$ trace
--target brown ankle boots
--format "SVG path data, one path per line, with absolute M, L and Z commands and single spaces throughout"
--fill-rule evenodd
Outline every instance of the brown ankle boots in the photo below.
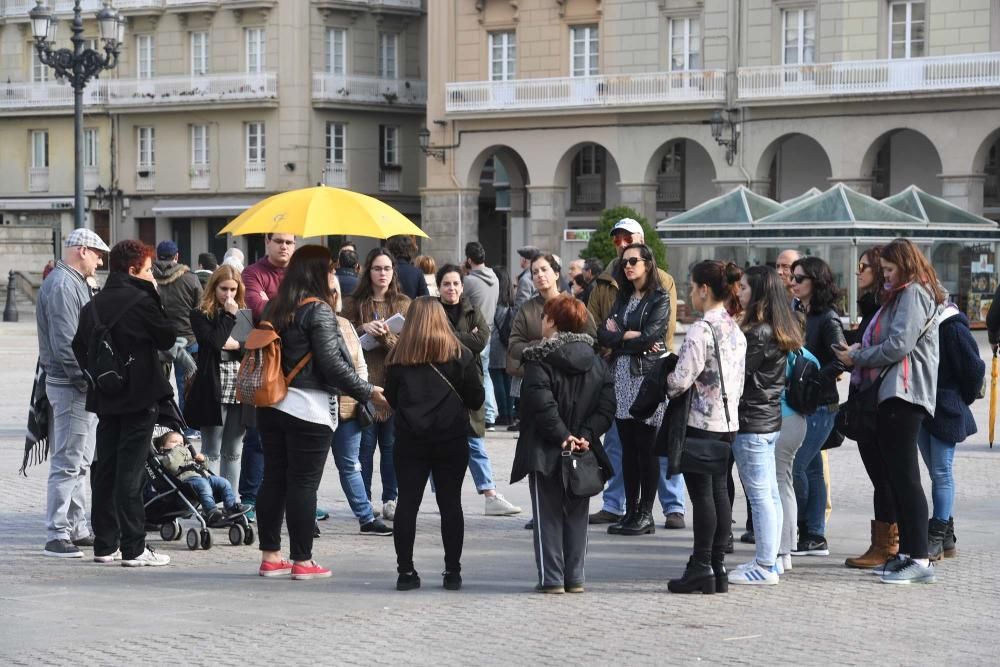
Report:
M 845 564 L 849 568 L 868 569 L 883 565 L 891 556 L 895 556 L 898 552 L 899 538 L 897 525 L 873 520 L 871 524 L 871 544 L 866 552 L 859 557 L 846 559 Z

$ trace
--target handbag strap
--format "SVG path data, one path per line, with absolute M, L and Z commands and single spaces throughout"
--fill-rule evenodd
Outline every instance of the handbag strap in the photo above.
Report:
M 919 342 L 928 331 L 936 320 L 938 319 L 938 315 L 936 314 L 932 314 L 919 333 L 915 343 Z M 878 376 L 877 380 L 882 380 L 887 374 L 891 368 L 900 362 L 897 362 L 883 367 Z
M 461 401 L 461 396 L 450 381 L 448 379 L 437 367 L 434 363 L 429 363 L 430 367 L 434 370 L 455 394 Z
M 724 377 L 723 366 L 720 349 L 716 333 L 713 325 L 706 321 L 710 329 L 713 341 L 714 348 L 719 367 L 719 377 L 721 388 L 721 394 L 726 420 L 727 429 L 729 428 L 731 419 L 728 407 L 728 398 L 725 386 Z

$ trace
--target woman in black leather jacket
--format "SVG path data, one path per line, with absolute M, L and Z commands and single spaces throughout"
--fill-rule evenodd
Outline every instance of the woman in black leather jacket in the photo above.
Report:
M 277 294 L 264 311 L 262 320 L 272 323 L 281 337 L 282 370 L 286 378 L 307 354 L 312 357 L 291 380 L 286 397 L 272 406 L 259 408 L 257 417 L 264 453 L 264 475 L 256 506 L 262 556 L 260 576 L 291 575 L 294 580 L 330 577 L 330 571 L 311 560 L 316 496 L 338 419 L 337 395 L 344 392 L 360 402 L 371 400 L 382 408 L 387 406 L 381 389 L 362 380 L 348 362 L 332 303 L 331 280 L 333 265 L 329 250 L 321 246 L 306 246 L 297 250 L 291 260 Z M 289 534 L 291 562 L 281 557 L 281 523 L 284 514 Z
M 740 281 L 740 299 L 743 309 L 741 324 L 747 343 L 743 392 L 739 404 L 739 430 L 733 445 L 733 453 L 751 510 L 755 532 L 755 558 L 730 572 L 728 578 L 730 584 L 776 584 L 783 565 L 778 560 L 782 517 L 776 469 L 775 450 L 782 423 L 781 398 L 785 383 L 788 352 L 801 349 L 802 336 L 798 323 L 787 299 L 787 293 L 777 272 L 768 266 L 754 266 L 745 271 Z
M 835 283 L 829 265 L 821 259 L 812 256 L 799 259 L 792 266 L 793 293 L 798 300 L 800 309 L 806 314 L 805 347 L 819 360 L 820 367 L 819 407 L 814 414 L 807 416 L 807 431 L 802 445 L 796 455 L 793 472 L 798 509 L 799 538 L 797 546 L 791 555 L 806 556 L 829 555 L 829 548 L 825 536 L 827 492 L 824 478 L 821 448 L 832 430 L 839 404 L 838 376 L 846 369 L 832 351 L 846 341 L 836 307 L 841 294 Z
M 649 248 L 643 244 L 631 244 L 625 248 L 615 276 L 620 289 L 609 318 L 598 328 L 598 340 L 601 346 L 611 350 L 610 363 L 614 377 L 617 403 L 616 424 L 622 443 L 622 470 L 626 499 L 626 513 L 621 522 L 611 525 L 608 530 L 609 534 L 640 535 L 655 532 L 652 510 L 659 478 L 659 462 L 653 451 L 656 430 L 662 421 L 664 408 L 662 404 L 649 419 L 640 422 L 631 417 L 629 410 L 637 395 L 644 376 L 652 366 L 668 326 L 671 305 L 668 293 L 660 284 L 655 260 Z

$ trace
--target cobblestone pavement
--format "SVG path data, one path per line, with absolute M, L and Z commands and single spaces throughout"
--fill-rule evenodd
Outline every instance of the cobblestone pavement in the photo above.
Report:
M 188 551 L 183 542 L 163 543 L 153 534 L 149 540 L 174 559 L 170 567 L 133 569 L 40 557 L 44 541 L 45 465 L 30 469 L 28 479 L 18 477 L 26 406 L 36 354 L 32 325 L 0 325 L 0 368 L 4 369 L 0 403 L 0 539 L 8 553 L 0 563 L 0 665 L 243 664 L 265 661 L 274 664 L 520 664 L 557 662 L 647 664 L 999 664 L 994 643 L 998 584 L 996 527 L 1000 448 L 986 448 L 984 400 L 975 406 L 984 431 L 960 447 L 956 460 L 958 557 L 939 566 L 937 585 L 890 588 L 864 573 L 843 568 L 843 558 L 862 552 L 867 543 L 872 492 L 852 442 L 831 453 L 834 511 L 829 525 L 830 557 L 795 559 L 794 569 L 775 587 L 734 588 L 727 596 L 673 596 L 666 592 L 666 579 L 681 572 L 691 545 L 691 530 L 664 531 L 642 538 L 612 538 L 600 527 L 591 528 L 585 595 L 544 596 L 531 592 L 535 576 L 527 513 L 512 517 L 487 517 L 470 481 L 465 487 L 466 529 L 462 592 L 445 592 L 440 585 L 442 554 L 436 510 L 429 492 L 419 519 L 416 558 L 425 588 L 404 594 L 394 591 L 395 566 L 392 539 L 359 536 L 330 461 L 320 491 L 320 503 L 332 511 L 315 546 L 316 559 L 334 570 L 333 579 L 301 582 L 257 578 L 255 547 L 232 547 L 219 530 L 212 550 Z M 503 432 L 487 438 L 500 491 L 523 508 L 529 506 L 526 484 L 507 484 L 515 439 Z M 751 558 L 753 548 L 738 544 L 733 564 Z M 743 500 L 736 500 L 736 523 L 744 522 Z

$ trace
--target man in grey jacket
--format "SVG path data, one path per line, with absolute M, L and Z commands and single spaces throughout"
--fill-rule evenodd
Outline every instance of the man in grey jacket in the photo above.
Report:
M 97 234 L 87 229 L 76 229 L 65 238 L 63 257 L 42 284 L 37 300 L 36 317 L 40 364 L 45 374 L 45 389 L 51 408 L 48 434 L 50 455 L 46 515 L 47 541 L 42 554 L 53 557 L 82 558 L 81 546 L 93 547 L 94 541 L 86 515 L 87 499 L 87 476 L 93 459 L 96 441 L 96 415 L 86 412 L 87 381 L 74 355 L 71 344 L 77 330 L 81 311 L 91 298 L 91 289 L 87 282 L 103 263 L 102 254 L 110 250 Z
M 531 246 L 526 246 L 516 250 L 520 258 L 520 267 L 522 270 L 517 279 L 517 287 L 514 300 L 514 308 L 517 309 L 537 293 L 533 281 L 530 268 L 532 261 L 542 253 L 537 247 Z
M 468 271 L 464 284 L 464 293 L 470 303 L 478 309 L 485 319 L 491 331 L 499 297 L 499 281 L 493 270 L 486 265 L 486 251 L 479 241 L 472 241 L 465 245 L 466 264 Z M 497 406 L 493 383 L 489 372 L 490 336 L 487 336 L 486 346 L 480 355 L 484 375 L 485 401 L 485 420 L 487 430 L 493 430 L 497 416 Z

